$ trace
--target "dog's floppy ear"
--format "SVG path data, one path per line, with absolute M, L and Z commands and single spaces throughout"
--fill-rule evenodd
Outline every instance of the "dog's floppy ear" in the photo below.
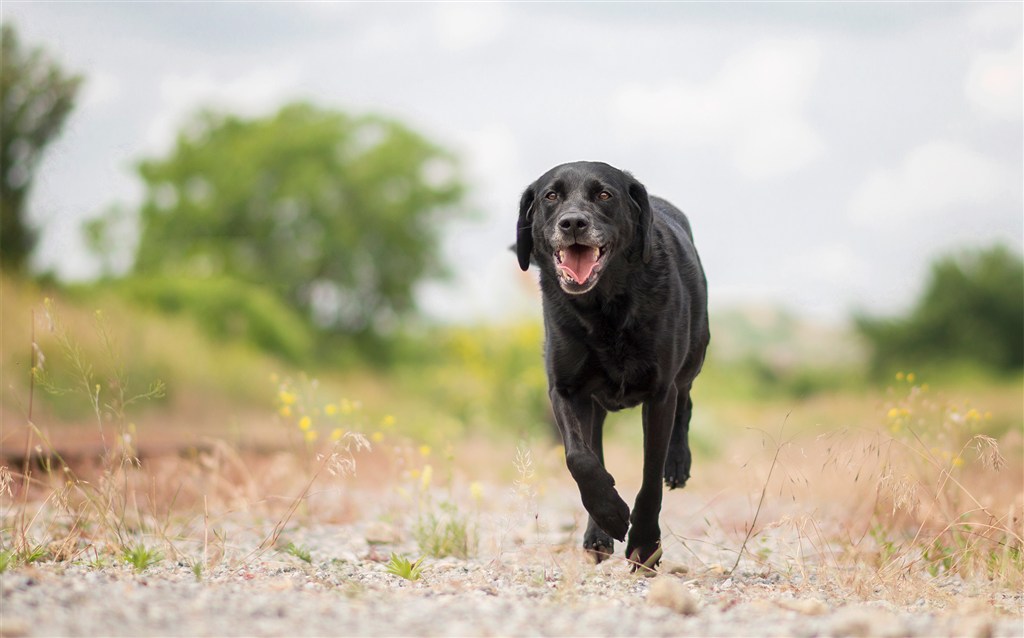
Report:
M 654 234 L 652 212 L 649 197 L 645 187 L 631 175 L 628 189 L 628 193 L 632 203 L 637 210 L 637 234 L 642 247 L 642 259 L 644 263 L 649 263 L 652 257 L 654 248 Z
M 519 264 L 523 271 L 529 270 L 530 258 L 533 248 L 532 224 L 533 220 L 533 206 L 535 198 L 535 189 L 532 185 L 523 192 L 520 201 L 516 240 L 516 251 Z

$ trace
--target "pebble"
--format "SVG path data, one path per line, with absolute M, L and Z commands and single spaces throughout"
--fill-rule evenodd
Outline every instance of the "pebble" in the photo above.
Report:
M 775 601 L 776 604 L 784 609 L 797 612 L 804 615 L 815 616 L 825 614 L 829 609 L 828 605 L 820 599 L 814 598 L 804 598 L 792 599 L 782 598 Z
M 700 604 L 698 597 L 692 593 L 690 589 L 673 577 L 665 576 L 660 576 L 652 580 L 647 596 L 647 602 L 651 605 L 664 607 L 682 615 L 692 615 L 698 612 Z
M 862 600 L 810 566 L 798 572 L 765 573 L 762 566 L 746 561 L 728 578 L 720 563 L 734 564 L 715 549 L 729 544 L 729 539 L 710 539 L 689 555 L 666 539 L 666 555 L 687 556 L 691 569 L 665 561 L 658 577 L 638 578 L 621 557 L 595 565 L 575 546 L 524 533 L 522 546 L 480 540 L 482 549 L 469 559 L 426 559 L 421 579 L 413 582 L 385 572 L 385 565 L 370 558 L 369 547 L 378 547 L 380 555 L 420 556 L 419 547 L 397 523 L 390 529 L 357 523 L 352 525 L 308 525 L 289 530 L 287 540 L 312 550 L 312 565 L 274 549 L 254 557 L 248 553 L 264 538 L 255 525 L 224 531 L 233 540 L 218 564 L 207 567 L 198 582 L 187 563 L 164 561 L 139 574 L 122 565 L 92 567 L 78 562 L 42 563 L 8 569 L 0 579 L 0 638 L 65 635 L 367 636 L 568 635 L 623 636 L 833 636 L 1022 638 L 1022 593 L 983 582 L 951 580 L 950 587 L 926 577 L 928 587 L 909 581 L 925 604 L 884 602 L 885 591 L 864 593 L 879 600 Z M 952 602 L 928 596 L 927 591 L 957 592 Z M 388 545 L 369 545 L 370 540 L 392 539 Z M 487 531 L 489 522 L 481 516 L 479 529 Z M 490 529 L 503 530 L 508 526 L 500 521 Z

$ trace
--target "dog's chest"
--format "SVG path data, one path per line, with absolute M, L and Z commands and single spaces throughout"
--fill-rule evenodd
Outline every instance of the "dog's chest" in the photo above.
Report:
M 650 396 L 656 384 L 656 367 L 651 360 L 622 354 L 616 356 L 606 352 L 595 352 L 595 359 L 598 363 L 599 373 L 593 376 L 593 397 L 607 410 L 620 410 L 638 405 Z
M 658 367 L 648 339 L 640 331 L 619 329 L 608 332 L 594 334 L 587 340 L 588 362 L 584 369 L 589 373 L 592 395 L 607 410 L 618 410 L 636 406 L 651 396 L 658 385 Z

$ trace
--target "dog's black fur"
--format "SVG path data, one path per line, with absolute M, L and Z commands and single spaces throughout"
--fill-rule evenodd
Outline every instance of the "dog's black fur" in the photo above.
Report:
M 659 516 L 662 500 L 662 479 L 670 489 L 685 485 L 692 465 L 687 433 L 692 412 L 691 385 L 701 369 L 709 339 L 706 281 L 686 216 L 666 201 L 648 195 L 644 186 L 631 175 L 603 163 L 577 162 L 554 167 L 525 189 L 520 202 L 516 249 L 520 267 L 526 271 L 531 263 L 539 267 L 545 329 L 545 356 L 551 404 L 564 445 L 568 469 L 579 486 L 583 504 L 590 516 L 583 545 L 599 562 L 613 552 L 613 538 L 623 541 L 630 531 L 625 556 L 639 564 L 649 561 L 660 548 Z M 613 476 L 603 467 L 602 428 L 607 413 L 643 403 L 644 457 L 642 482 L 632 512 L 615 489 Z M 589 259 L 601 255 L 582 282 L 562 265 L 561 258 L 587 247 Z

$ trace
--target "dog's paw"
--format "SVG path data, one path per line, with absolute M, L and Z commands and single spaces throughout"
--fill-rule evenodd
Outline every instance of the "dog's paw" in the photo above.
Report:
M 596 484 L 589 485 L 587 489 L 581 490 L 581 495 L 584 506 L 598 527 L 613 538 L 621 541 L 625 540 L 629 525 L 630 509 L 613 487 L 614 482 L 608 474 L 607 480 Z
M 630 542 L 627 546 L 626 555 L 631 564 L 631 573 L 635 572 L 639 570 L 646 575 L 653 575 L 657 572 L 656 568 L 660 563 L 663 551 L 659 540 L 641 545 L 634 546 L 631 538 Z
M 580 489 L 581 499 L 584 506 L 594 523 L 613 538 L 620 541 L 624 541 L 629 527 L 630 508 L 614 488 L 614 479 L 597 461 L 595 457 L 579 457 L 569 464 L 570 470 Z
M 683 488 L 690 477 L 691 457 L 689 450 L 685 446 L 675 445 L 670 445 L 665 463 L 664 474 L 665 485 L 670 489 Z
M 664 476 L 665 486 L 671 489 L 681 488 L 685 486 L 689 476 L 688 467 L 685 472 L 682 466 L 667 461 L 665 469 Z
M 584 536 L 583 547 L 589 556 L 597 563 L 601 562 L 614 554 L 614 541 L 609 534 L 595 525 L 590 525 Z

